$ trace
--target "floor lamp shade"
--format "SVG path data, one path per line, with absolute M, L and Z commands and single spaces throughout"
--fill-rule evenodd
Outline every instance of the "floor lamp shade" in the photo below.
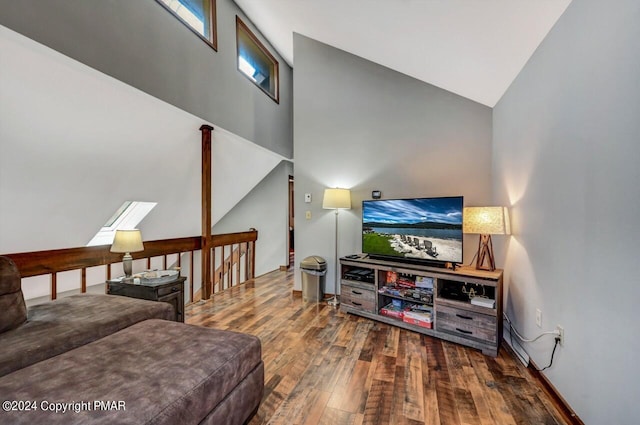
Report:
M 330 305 L 337 306 L 339 303 L 337 296 L 338 296 L 339 284 L 340 280 L 338 262 L 338 214 L 340 209 L 351 209 L 351 197 L 350 190 L 346 189 L 332 188 L 327 188 L 324 192 L 322 208 L 324 209 L 335 209 L 335 241 L 334 262 L 336 270 L 335 277 L 336 276 L 334 296 L 329 302 Z
M 469 234 L 480 234 L 476 264 L 476 269 L 495 271 L 495 261 L 493 251 L 491 236 L 493 234 L 511 234 L 508 211 L 507 207 L 497 206 L 489 207 L 470 207 L 464 208 L 463 215 L 463 232 Z
M 139 252 L 144 250 L 141 234 L 139 230 L 136 229 L 132 230 L 117 230 L 110 251 L 116 253 L 124 253 L 123 260 L 123 265 L 125 277 L 130 277 L 132 274 L 132 259 L 131 252 Z
M 351 199 L 350 190 L 346 189 L 333 188 L 329 188 L 324 191 L 323 203 L 322 208 L 325 209 L 351 209 Z

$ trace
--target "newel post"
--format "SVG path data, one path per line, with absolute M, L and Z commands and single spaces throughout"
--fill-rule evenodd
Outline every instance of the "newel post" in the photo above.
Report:
M 207 125 L 203 125 L 199 128 L 202 133 L 202 232 L 201 248 L 202 264 L 202 285 L 201 292 L 203 300 L 209 299 L 211 295 L 211 234 L 212 220 L 211 216 L 212 208 L 212 190 L 211 186 L 212 172 L 212 164 L 211 157 L 212 153 L 211 140 L 211 133 L 214 127 Z

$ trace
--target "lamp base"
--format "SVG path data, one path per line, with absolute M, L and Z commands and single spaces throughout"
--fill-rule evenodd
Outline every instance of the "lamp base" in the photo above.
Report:
M 495 271 L 495 263 L 492 245 L 491 235 L 487 234 L 481 234 L 479 240 L 478 251 L 476 265 L 476 269 L 480 270 L 491 271 Z M 484 265 L 486 261 L 488 264 Z
M 132 275 L 132 257 L 130 253 L 126 253 L 123 257 L 123 268 L 125 276 L 126 277 L 131 277 Z
M 329 300 L 327 301 L 328 305 L 336 307 L 339 306 L 340 302 L 338 299 L 336 295 L 335 295 Z

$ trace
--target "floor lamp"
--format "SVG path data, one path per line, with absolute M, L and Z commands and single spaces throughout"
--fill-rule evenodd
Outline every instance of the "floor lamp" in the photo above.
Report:
M 493 234 L 510 234 L 510 223 L 507 207 L 496 206 L 494 207 L 470 207 L 464 208 L 463 215 L 463 233 L 474 234 L 480 234 L 478 246 L 476 265 L 476 269 L 481 270 L 487 270 L 491 271 L 495 270 L 495 261 L 493 251 L 491 236 Z
M 339 305 L 338 294 L 339 296 L 340 273 L 338 263 L 338 215 L 340 209 L 351 209 L 351 197 L 349 189 L 327 188 L 324 192 L 322 208 L 324 209 L 335 209 L 335 243 L 334 262 L 336 270 L 335 277 L 336 277 L 335 284 L 334 297 L 328 301 L 329 305 L 335 306 Z

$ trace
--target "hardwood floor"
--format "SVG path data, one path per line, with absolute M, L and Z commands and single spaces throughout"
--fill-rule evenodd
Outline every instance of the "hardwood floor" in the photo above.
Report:
M 341 312 L 325 304 L 305 304 L 300 297 L 292 295 L 293 271 L 269 273 L 246 284 L 215 295 L 213 299 L 188 306 L 186 310 L 187 323 L 254 334 L 261 339 L 265 366 L 265 394 L 258 412 L 249 424 L 429 424 L 453 425 L 458 424 L 565 424 L 551 401 L 536 384 L 524 366 L 502 346 L 498 358 L 485 357 L 478 351 Z

